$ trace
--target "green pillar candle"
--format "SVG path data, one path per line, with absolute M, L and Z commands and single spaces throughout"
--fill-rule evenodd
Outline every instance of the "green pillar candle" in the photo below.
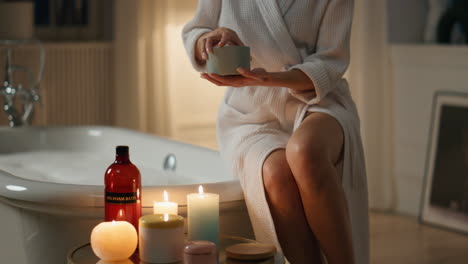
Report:
M 199 193 L 187 194 L 188 210 L 187 218 L 188 224 L 188 241 L 201 240 L 211 241 L 219 247 L 219 194 L 204 193 L 201 185 L 199 188 Z

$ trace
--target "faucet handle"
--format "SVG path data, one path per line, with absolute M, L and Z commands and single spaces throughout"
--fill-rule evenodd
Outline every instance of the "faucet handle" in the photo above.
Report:
M 42 97 L 39 92 L 39 87 L 37 86 L 31 89 L 31 97 L 33 102 L 37 102 L 42 106 L 43 104 Z

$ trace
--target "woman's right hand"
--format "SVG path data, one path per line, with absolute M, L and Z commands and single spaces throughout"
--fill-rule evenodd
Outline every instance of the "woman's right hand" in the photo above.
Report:
M 228 28 L 221 27 L 214 30 L 206 33 L 200 36 L 197 41 L 196 46 L 196 53 L 195 55 L 197 60 L 202 64 L 204 64 L 208 58 L 208 53 L 213 52 L 213 47 L 217 46 L 221 47 L 227 45 L 231 45 L 244 46 L 243 42 L 241 41 L 236 32 Z

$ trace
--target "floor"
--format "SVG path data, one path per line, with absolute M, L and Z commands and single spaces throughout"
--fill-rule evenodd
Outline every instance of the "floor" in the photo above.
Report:
M 371 264 L 468 264 L 468 235 L 464 235 L 457 233 L 419 224 L 418 220 L 412 217 L 375 212 L 371 214 Z

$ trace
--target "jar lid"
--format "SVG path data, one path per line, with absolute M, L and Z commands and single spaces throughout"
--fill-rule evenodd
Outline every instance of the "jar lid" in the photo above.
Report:
M 239 244 L 232 245 L 226 248 L 226 256 L 233 259 L 242 260 L 249 260 L 251 261 L 264 259 L 272 257 L 276 254 L 276 249 L 274 245 L 257 243 L 243 243 Z
M 183 217 L 178 215 L 162 214 L 154 214 L 152 215 L 147 215 L 140 217 L 139 222 L 139 226 L 141 227 L 153 229 L 169 229 L 184 226 L 184 219 Z
M 216 252 L 216 246 L 213 242 L 207 241 L 191 241 L 186 244 L 186 245 L 184 249 L 184 253 L 186 254 L 195 255 L 208 255 L 215 254 Z

